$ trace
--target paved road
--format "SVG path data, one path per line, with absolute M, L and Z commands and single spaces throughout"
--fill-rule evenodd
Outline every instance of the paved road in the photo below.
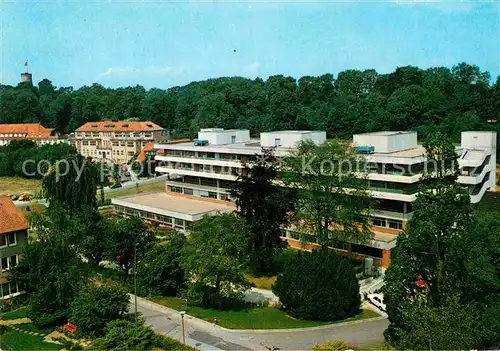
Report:
M 385 318 L 371 321 L 361 321 L 357 323 L 337 326 L 320 327 L 310 330 L 252 331 L 244 330 L 240 331 L 223 329 L 208 323 L 185 316 L 185 326 L 187 343 L 202 350 L 265 350 L 269 348 L 276 347 L 282 350 L 308 350 L 316 343 L 320 343 L 327 340 L 342 339 L 354 346 L 363 347 L 383 343 L 383 331 L 387 328 L 388 322 Z M 181 341 L 180 315 L 175 311 L 155 306 L 142 299 L 138 299 L 138 311 L 156 331 Z M 130 310 L 134 310 L 133 299 Z

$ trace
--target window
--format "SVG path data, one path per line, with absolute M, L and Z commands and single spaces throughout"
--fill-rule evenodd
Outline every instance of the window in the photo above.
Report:
M 13 246 L 17 244 L 17 242 L 16 233 L 10 233 L 9 236 L 8 240 L 9 242 L 9 246 Z
M 18 292 L 18 288 L 16 283 L 10 282 L 10 293 L 12 294 L 16 294 Z
M 5 283 L 1 285 L 2 295 L 4 297 L 10 295 L 10 290 L 9 285 L 10 285 L 8 281 L 7 283 Z
M 281 145 L 281 141 L 280 138 L 275 138 L 275 146 L 280 146 Z
M 227 201 L 228 201 L 228 195 L 226 194 L 220 194 L 220 200 Z
M 388 220 L 389 228 L 396 229 L 402 229 L 403 227 L 402 221 L 398 220 Z
M 374 248 L 362 245 L 355 244 L 351 244 L 352 252 L 358 253 L 366 256 L 370 256 L 376 258 L 382 258 L 382 250 L 377 248 Z
M 372 221 L 372 225 L 377 226 L 386 227 L 386 219 L 384 218 L 373 217 L 371 221 Z
M 176 227 L 180 227 L 183 228 L 184 226 L 184 220 L 175 218 L 174 221 Z
M 217 180 L 215 179 L 205 178 L 201 178 L 201 185 L 208 186 L 217 187 Z
M 1 262 L 1 267 L 2 271 L 7 270 L 9 269 L 8 264 L 8 257 L 2 257 Z
M 182 193 L 183 191 L 182 192 L 182 187 L 172 186 L 170 186 L 170 191 L 176 193 Z
M 18 262 L 18 256 L 16 255 L 14 255 L 10 257 L 9 268 L 9 269 L 16 266 Z
M 231 142 L 232 144 L 236 143 L 236 136 L 234 135 L 232 136 L 231 137 Z
M 0 237 L 0 247 L 4 247 L 7 246 L 7 236 L 5 234 L 1 234 Z
M 193 195 L 193 189 L 189 188 L 184 188 L 184 194 L 191 195 Z
M 208 197 L 212 199 L 217 199 L 217 193 L 215 192 L 208 192 Z

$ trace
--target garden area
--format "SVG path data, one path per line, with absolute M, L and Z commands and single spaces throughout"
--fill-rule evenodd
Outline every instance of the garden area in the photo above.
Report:
M 44 337 L 54 330 L 50 328 L 39 328 L 31 323 L 24 323 L 7 326 L 1 324 L 16 319 L 27 318 L 29 307 L 23 307 L 12 311 L 0 314 L 0 323 L 2 330 L 0 337 L 0 348 L 7 351 L 26 350 L 60 350 L 62 345 L 44 341 Z
M 220 310 L 208 308 L 203 308 L 195 306 L 189 306 L 184 299 L 176 297 L 150 297 L 147 299 L 165 306 L 180 311 L 186 311 L 187 314 L 221 326 L 230 329 L 286 329 L 314 327 L 331 324 L 380 317 L 377 313 L 368 309 L 362 309 L 358 315 L 342 320 L 338 320 L 334 322 L 305 320 L 293 318 L 280 308 L 276 307 L 259 306 L 249 304 L 246 308 L 242 308 L 238 310 Z

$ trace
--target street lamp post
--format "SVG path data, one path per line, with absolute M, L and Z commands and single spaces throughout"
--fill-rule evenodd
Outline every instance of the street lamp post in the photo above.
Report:
M 181 326 L 182 336 L 182 340 L 183 344 L 186 344 L 185 339 L 185 333 L 184 320 L 184 316 L 186 312 L 184 311 L 180 311 L 181 319 Z

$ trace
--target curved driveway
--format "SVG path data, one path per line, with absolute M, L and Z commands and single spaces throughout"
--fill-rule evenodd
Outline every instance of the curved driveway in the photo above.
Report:
M 325 326 L 313 328 L 278 330 L 229 330 L 190 316 L 185 316 L 186 342 L 191 345 L 203 350 L 263 350 L 277 348 L 284 350 L 309 350 L 316 343 L 320 343 L 327 340 L 342 339 L 357 347 L 379 345 L 384 341 L 383 332 L 388 327 L 388 321 L 383 317 L 330 326 Z M 149 324 L 158 332 L 167 335 L 176 339 L 181 340 L 180 316 L 178 312 L 138 297 L 138 310 Z M 132 298 L 131 311 L 134 309 Z

